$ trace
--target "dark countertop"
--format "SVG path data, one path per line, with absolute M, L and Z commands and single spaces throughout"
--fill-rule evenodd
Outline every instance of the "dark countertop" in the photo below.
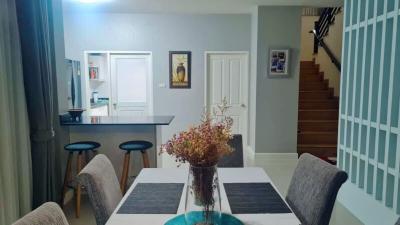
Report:
M 91 104 L 91 108 L 90 106 L 91 109 L 100 107 L 104 106 L 108 106 L 108 102 L 106 101 L 100 101 L 102 102 L 92 103 Z
M 91 125 L 169 125 L 174 118 L 174 116 L 82 116 L 79 122 L 73 121 L 68 114 L 63 114 L 65 115 L 60 115 L 60 124 L 63 126 L 68 126 Z

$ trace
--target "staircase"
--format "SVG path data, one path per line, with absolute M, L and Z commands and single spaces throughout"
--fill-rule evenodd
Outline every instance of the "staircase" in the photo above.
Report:
M 333 95 L 333 89 L 328 87 L 328 80 L 324 80 L 324 73 L 319 71 L 319 66 L 312 61 L 302 61 L 300 65 L 300 74 L 298 124 L 298 140 L 297 147 L 299 155 L 303 153 L 309 153 L 333 163 L 335 162 L 337 148 L 339 99 Z

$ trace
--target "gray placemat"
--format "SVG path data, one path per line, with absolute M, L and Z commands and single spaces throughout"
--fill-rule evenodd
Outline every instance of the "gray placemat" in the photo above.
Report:
M 224 183 L 225 192 L 226 192 L 231 210 L 233 214 L 248 214 L 271 213 L 291 213 L 291 211 L 283 200 L 270 183 Z
M 138 183 L 122 205 L 118 210 L 117 214 L 176 214 L 180 201 L 184 185 L 183 183 Z

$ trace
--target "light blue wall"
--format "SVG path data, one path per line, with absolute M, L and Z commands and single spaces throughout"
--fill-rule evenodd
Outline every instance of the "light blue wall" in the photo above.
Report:
M 302 7 L 282 7 L 260 6 L 256 14 L 258 19 L 255 23 L 257 27 L 257 72 L 256 115 L 256 119 L 255 148 L 257 153 L 297 153 L 297 125 L 298 103 L 299 68 L 301 20 Z M 270 48 L 290 48 L 290 59 L 289 78 L 278 79 L 268 78 L 267 73 L 268 52 Z
M 343 43 L 340 106 L 338 160 L 338 166 L 349 174 L 349 180 L 342 189 L 338 199 L 365 224 L 393 224 L 400 212 L 400 184 L 399 180 L 400 148 L 399 104 L 400 98 L 400 45 L 399 0 L 346 0 L 345 5 L 344 39 Z
M 301 7 L 273 7 L 261 6 L 254 8 L 253 14 L 209 14 L 203 15 L 167 14 L 131 14 L 93 13 L 81 14 L 68 13 L 64 14 L 65 49 L 67 58 L 83 60 L 83 50 L 101 50 L 152 51 L 154 68 L 154 107 L 155 114 L 171 114 L 177 117 L 170 126 L 163 128 L 163 139 L 198 122 L 204 102 L 204 51 L 250 51 L 250 84 L 249 107 L 249 146 L 258 153 L 296 153 L 297 129 L 297 110 L 299 70 L 299 60 L 301 21 Z M 192 50 L 192 89 L 186 90 L 180 90 L 158 87 L 159 82 L 168 84 L 168 54 L 169 50 Z M 283 79 L 271 79 L 267 77 L 267 56 L 269 47 L 277 47 L 290 48 L 291 53 L 290 77 Z
M 163 127 L 163 139 L 167 138 L 174 133 L 188 128 L 188 126 L 199 122 L 204 102 L 204 51 L 250 51 L 251 38 L 250 15 L 238 14 L 229 15 L 225 14 L 186 15 L 160 14 L 112 14 L 108 13 L 90 14 L 70 14 L 66 13 L 64 17 L 66 58 L 83 60 L 83 50 L 109 50 L 142 51 L 152 51 L 153 55 L 154 91 L 154 113 L 164 115 L 176 115 L 175 119 L 171 125 Z M 192 89 L 168 89 L 169 79 L 168 55 L 170 50 L 187 50 L 192 51 Z M 166 83 L 168 88 L 158 88 L 159 83 Z

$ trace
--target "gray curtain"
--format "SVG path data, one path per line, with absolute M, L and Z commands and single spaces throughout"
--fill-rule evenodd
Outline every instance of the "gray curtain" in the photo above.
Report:
M 31 154 L 29 134 L 29 126 L 24 88 L 20 48 L 18 28 L 15 4 L 15 0 L 0 0 L 0 224 L 10 224 L 31 210 Z
M 35 208 L 47 201 L 59 201 L 60 197 L 61 178 L 60 165 L 60 150 L 57 146 L 58 116 L 58 111 L 57 92 L 53 28 L 52 0 L 16 0 L 18 20 L 20 35 L 25 88 L 30 126 L 31 142 L 33 188 L 33 207 Z

